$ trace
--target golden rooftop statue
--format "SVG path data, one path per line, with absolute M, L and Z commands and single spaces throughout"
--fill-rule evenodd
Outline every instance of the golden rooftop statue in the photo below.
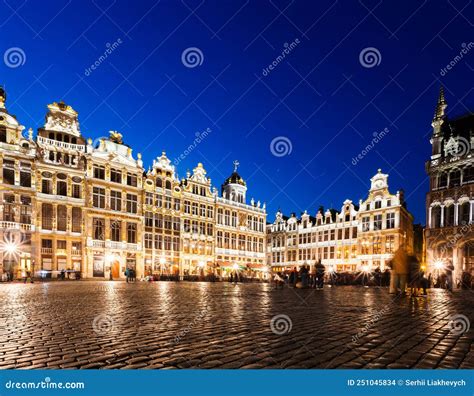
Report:
M 118 144 L 123 144 L 123 138 L 122 134 L 117 131 L 110 131 L 110 140 Z

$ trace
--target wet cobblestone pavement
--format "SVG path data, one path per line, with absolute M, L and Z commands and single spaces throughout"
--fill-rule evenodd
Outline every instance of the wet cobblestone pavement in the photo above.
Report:
M 468 322 L 474 323 L 474 292 L 462 291 L 451 294 L 443 290 L 430 290 L 427 298 L 394 298 L 388 295 L 387 289 L 352 287 L 326 288 L 322 291 L 285 289 L 275 290 L 268 284 L 182 283 L 163 282 L 127 284 L 123 282 L 102 282 L 83 281 L 25 284 L 0 284 L 0 368 L 147 368 L 151 369 L 166 368 L 474 368 L 474 328 Z

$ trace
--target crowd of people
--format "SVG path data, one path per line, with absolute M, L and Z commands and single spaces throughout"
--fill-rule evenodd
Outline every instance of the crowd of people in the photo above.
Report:
M 326 271 L 321 261 L 317 262 L 313 272 L 308 265 L 303 265 L 298 271 L 296 267 L 288 272 L 278 272 L 274 274 L 272 280 L 276 289 L 286 286 L 296 288 L 309 288 L 322 289 L 326 283 L 331 286 L 344 285 L 353 285 L 383 287 L 389 287 L 389 294 L 409 294 L 413 296 L 426 296 L 428 287 L 441 287 L 453 291 L 453 277 L 454 265 L 448 261 L 444 266 L 442 271 L 433 279 L 432 274 L 427 275 L 416 256 L 408 254 L 403 248 L 399 248 L 396 252 L 383 271 L 378 267 L 371 271 L 361 271 L 354 273 L 346 272 Z M 463 279 L 462 284 L 471 284 L 470 280 Z

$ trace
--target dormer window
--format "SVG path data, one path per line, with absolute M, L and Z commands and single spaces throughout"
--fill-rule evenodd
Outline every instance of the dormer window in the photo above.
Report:
M 376 201 L 375 204 L 375 209 L 380 209 L 381 207 L 382 202 L 379 200 L 380 201 Z

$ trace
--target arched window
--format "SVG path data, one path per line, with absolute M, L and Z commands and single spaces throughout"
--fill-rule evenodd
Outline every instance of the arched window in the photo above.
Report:
M 121 225 L 119 221 L 113 221 L 111 224 L 111 240 L 117 242 L 119 242 L 121 239 Z
M 439 228 L 441 225 L 441 207 L 439 206 L 433 206 L 431 212 L 431 228 Z
M 452 204 L 450 205 L 445 207 L 444 226 L 449 227 L 455 226 L 454 225 L 454 204 Z
M 459 205 L 459 219 L 458 224 L 460 225 L 464 225 L 469 224 L 470 208 L 470 202 L 468 201 L 466 202 L 465 202 L 461 205 Z
M 156 179 L 156 186 L 158 187 L 162 187 L 162 179 L 158 177 Z
M 168 179 L 165 184 L 165 188 L 169 190 L 171 190 L 171 183 Z

